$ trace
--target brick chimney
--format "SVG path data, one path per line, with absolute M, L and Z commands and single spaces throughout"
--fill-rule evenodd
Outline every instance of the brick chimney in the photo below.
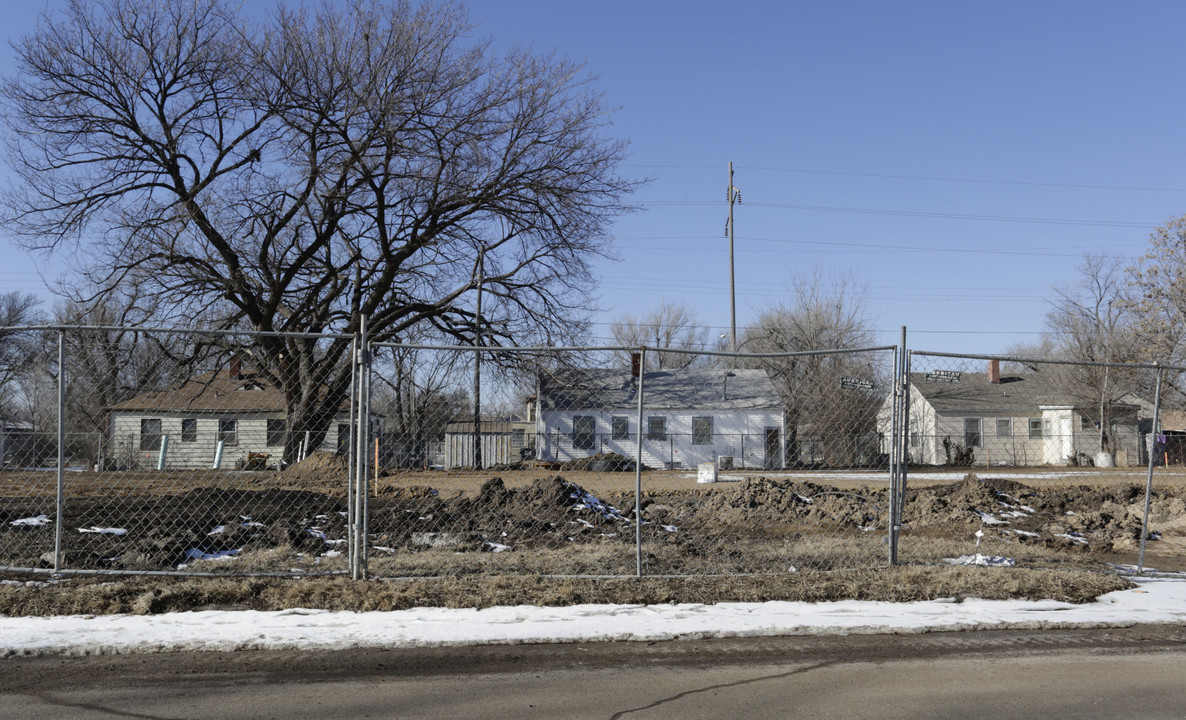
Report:
M 989 361 L 988 375 L 990 383 L 997 384 L 1001 383 L 1000 368 L 1000 361 L 997 359 L 993 359 Z
M 236 379 L 240 378 L 242 373 L 241 368 L 241 360 L 240 355 L 236 354 L 231 356 L 228 374 L 231 379 Z
M 633 352 L 631 355 L 631 370 L 632 376 L 636 378 L 640 376 L 641 364 L 641 353 Z

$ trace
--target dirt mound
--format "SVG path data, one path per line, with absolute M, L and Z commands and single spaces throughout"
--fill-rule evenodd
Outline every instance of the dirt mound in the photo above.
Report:
M 759 476 L 746 478 L 735 490 L 713 494 L 703 505 L 717 524 L 762 526 L 772 524 L 800 522 L 805 526 L 813 524 L 831 526 L 842 525 L 857 529 L 864 529 L 875 523 L 882 514 L 885 491 L 845 491 L 832 486 Z
M 349 467 L 347 457 L 327 451 L 315 451 L 301 461 L 286 468 L 281 474 L 281 478 L 285 481 L 306 483 L 310 482 L 342 484 L 343 488 L 348 478 Z
M 633 522 L 632 503 L 624 510 L 560 476 L 536 479 L 529 487 L 511 489 L 497 476 L 483 483 L 476 497 L 421 497 L 395 496 L 378 500 L 372 507 L 376 511 L 371 526 L 379 544 L 390 548 L 426 546 L 454 548 L 458 550 L 503 550 L 530 547 L 556 546 L 573 542 L 578 538 L 618 542 L 632 539 L 634 535 L 623 531 Z
M 576 459 L 559 464 L 560 469 L 567 470 L 602 472 L 631 472 L 636 469 L 634 460 L 612 452 L 603 452 L 588 457 Z

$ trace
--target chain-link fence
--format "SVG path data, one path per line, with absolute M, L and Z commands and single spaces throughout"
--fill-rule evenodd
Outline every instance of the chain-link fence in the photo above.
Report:
M 891 349 L 758 355 L 616 348 L 500 349 L 357 343 L 353 337 L 100 328 L 34 328 L 37 362 L 5 397 L 5 424 L 0 567 L 35 571 L 290 574 L 337 572 L 395 577 L 515 572 L 560 575 L 683 575 L 870 566 L 887 562 L 887 467 L 876 418 L 892 383 Z
M 847 352 L 756 355 L 616 348 L 488 350 L 377 345 L 374 354 L 373 408 L 384 408 L 388 460 L 371 502 L 370 528 L 377 550 L 369 561 L 373 573 L 398 576 L 472 572 L 524 572 L 557 575 L 672 575 L 785 572 L 801 567 L 862 567 L 886 563 L 886 456 L 881 450 L 875 418 L 888 390 L 892 348 Z
M 191 332 L 129 328 L 48 328 L 27 331 L 32 359 L 18 380 L 5 388 L 0 489 L 0 566 L 63 572 L 309 573 L 346 572 L 351 419 L 351 337 Z
M 45 328 L 20 329 L 29 362 L 0 385 L 0 569 L 60 573 L 352 574 L 403 577 L 496 573 L 597 576 L 738 574 L 867 567 L 899 562 L 1001 561 L 1043 567 L 1128 564 L 1178 567 L 1186 555 L 1186 406 L 1176 388 L 1180 368 L 911 352 L 889 347 L 841 351 L 754 354 L 642 348 L 485 348 L 377 343 L 346 335 L 297 335 L 118 328 Z
M 977 554 L 1031 566 L 1079 565 L 1105 562 L 1178 568 L 1186 554 L 1183 461 L 1186 457 L 1186 415 L 1170 387 L 1179 369 L 1150 365 L 954 355 L 910 352 L 906 377 L 908 426 L 903 443 L 907 465 L 900 553 L 904 561 L 938 562 Z

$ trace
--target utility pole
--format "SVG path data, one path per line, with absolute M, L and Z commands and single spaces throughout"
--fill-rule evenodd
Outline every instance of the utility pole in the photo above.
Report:
M 473 456 L 475 469 L 482 469 L 483 465 L 481 437 L 481 375 L 480 371 L 481 355 L 480 351 L 481 341 L 482 307 L 482 288 L 484 281 L 484 246 L 479 252 L 476 274 L 477 286 L 476 309 L 474 323 L 474 343 L 476 348 L 474 352 L 473 403 Z
M 734 203 L 741 203 L 740 191 L 733 184 L 733 165 L 730 161 L 728 166 L 729 178 L 729 183 L 727 191 L 728 210 L 727 231 L 729 242 L 729 264 L 731 335 L 731 352 L 737 352 L 737 346 L 734 267 L 734 228 L 733 209 Z

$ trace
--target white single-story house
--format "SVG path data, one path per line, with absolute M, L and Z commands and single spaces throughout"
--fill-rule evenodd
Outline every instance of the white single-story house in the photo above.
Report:
M 164 469 L 208 469 L 214 467 L 219 441 L 223 446 L 220 468 L 225 469 L 258 469 L 279 464 L 283 459 L 287 417 L 283 395 L 259 373 L 241 370 L 237 362 L 229 368 L 200 375 L 163 390 L 149 392 L 112 406 L 109 410 L 111 435 L 110 458 L 117 467 L 157 469 L 162 447 L 166 446 Z M 344 407 L 331 421 L 319 446 L 304 448 L 304 455 L 320 449 L 345 453 L 350 435 L 349 410 Z
M 1093 407 L 1069 394 L 1055 372 L 1027 372 L 1002 375 L 998 361 L 992 360 L 986 373 L 946 371 L 910 373 L 908 454 L 912 463 L 943 466 L 958 449 L 972 449 L 972 465 L 1066 465 L 1093 460 L 1099 452 L 1099 427 L 1092 418 L 1098 416 L 1098 404 Z M 1127 466 L 1142 464 L 1142 431 L 1137 404 L 1112 401 L 1106 432 L 1116 465 Z M 878 430 L 888 453 L 893 397 L 887 398 L 878 412 Z
M 642 427 L 642 455 L 638 459 L 638 403 L 639 379 L 637 372 L 606 369 L 566 369 L 540 375 L 537 395 L 536 426 L 536 449 L 539 459 L 562 462 L 608 453 L 639 460 L 647 468 L 693 468 L 704 462 L 719 462 L 720 468 L 780 468 L 784 466 L 786 433 L 784 404 L 765 370 L 712 368 L 647 371 L 641 378 L 644 396 Z

